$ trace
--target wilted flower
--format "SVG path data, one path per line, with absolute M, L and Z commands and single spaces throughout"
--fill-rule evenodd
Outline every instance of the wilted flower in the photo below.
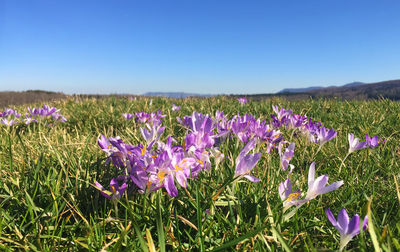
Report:
M 344 208 L 339 212 L 337 220 L 335 218 L 332 213 L 329 207 L 326 211 L 327 216 L 329 220 L 335 228 L 339 231 L 340 235 L 340 251 L 342 251 L 351 239 L 355 236 L 360 233 L 360 218 L 358 214 L 356 214 L 349 222 L 349 217 L 345 209 Z M 368 216 L 365 216 L 364 221 L 363 219 L 362 229 L 365 230 L 368 224 Z

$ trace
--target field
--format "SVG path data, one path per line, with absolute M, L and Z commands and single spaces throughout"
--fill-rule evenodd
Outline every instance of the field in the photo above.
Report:
M 0 125 L 0 250 L 65 251 L 258 251 L 326 251 L 340 249 L 340 234 L 328 219 L 326 212 L 329 207 L 335 218 L 343 207 L 351 218 L 358 213 L 361 223 L 368 214 L 368 227 L 350 241 L 344 248 L 350 251 L 400 251 L 400 129 L 400 103 L 384 99 L 368 101 L 312 100 L 289 101 L 278 98 L 254 101 L 241 105 L 236 99 L 224 97 L 175 99 L 145 97 L 134 99 L 109 97 L 105 99 L 70 98 L 48 104 L 57 108 L 68 121 L 60 122 L 44 118 L 28 125 L 22 123 L 10 126 Z M 193 112 L 208 114 L 216 123 L 216 112 L 221 110 L 229 121 L 237 115 L 251 114 L 267 123 L 272 120 L 273 104 L 291 111 L 295 114 L 303 115 L 337 132 L 337 136 L 323 144 L 310 141 L 303 128 L 294 129 L 284 125 L 271 125 L 263 134 L 278 133 L 270 138 L 253 141 L 254 136 L 242 135 L 246 130 L 233 133 L 231 127 L 219 127 L 190 129 L 190 122 L 184 120 L 184 116 L 192 116 Z M 145 124 L 135 119 L 135 112 L 157 112 L 162 111 L 161 125 L 166 127 L 159 139 L 149 131 L 149 139 L 143 139 L 140 128 L 146 128 Z M 329 175 L 328 185 L 335 184 L 338 188 L 320 195 L 309 194 L 310 165 L 315 161 L 315 177 Z M 364 142 L 366 134 L 383 139 L 377 146 L 360 149 L 349 154 L 349 132 Z M 279 188 L 289 175 L 293 190 L 281 199 Z M 147 176 L 152 179 L 140 186 L 143 176 L 132 169 L 144 166 L 146 162 Z M 137 149 L 143 156 L 150 155 L 147 162 L 128 159 Z M 185 161 L 168 160 L 171 151 L 184 156 Z M 205 133 L 189 145 L 189 133 Z M 172 170 L 162 170 L 165 162 L 177 162 Z M 25 105 L 12 107 L 24 115 L 27 110 Z M 289 143 L 295 143 L 294 156 L 290 154 Z M 133 119 L 127 120 L 122 113 L 133 113 Z M 110 181 L 118 176 L 118 185 L 110 186 Z M 180 110 L 172 110 L 172 103 L 181 106 Z M 29 107 L 42 107 L 43 103 L 35 103 Z M 282 168 L 284 161 L 290 164 L 286 170 Z M 105 143 L 102 150 L 98 143 L 99 139 Z M 244 120 L 243 128 L 248 127 L 249 121 Z M 115 147 L 129 145 L 128 150 Z M 102 194 L 100 184 L 108 191 Z M 113 138 L 119 136 L 124 144 Z M 122 191 L 123 183 L 127 185 L 126 191 Z M 282 155 L 277 150 L 280 142 Z M 199 116 L 190 120 L 201 121 Z M 170 135 L 175 141 L 168 143 Z M 132 182 L 132 176 L 138 181 Z

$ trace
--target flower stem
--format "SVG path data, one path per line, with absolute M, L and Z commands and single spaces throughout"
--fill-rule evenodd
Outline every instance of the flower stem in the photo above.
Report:
M 165 244 L 165 238 L 164 229 L 162 221 L 161 203 L 161 199 L 162 193 L 160 189 L 159 192 L 157 194 L 156 205 L 157 217 L 156 222 L 158 235 L 160 250 L 160 252 L 164 252 L 166 251 Z
M 8 132 L 8 136 L 9 152 L 9 164 L 11 172 L 13 168 L 13 160 L 12 153 L 12 149 L 11 134 L 9 130 Z
M 348 157 L 351 153 L 350 152 L 348 153 L 347 154 L 344 158 L 345 159 L 341 160 L 342 162 L 340 167 L 339 168 L 339 175 L 341 171 L 343 165 L 345 165 L 344 162 Z

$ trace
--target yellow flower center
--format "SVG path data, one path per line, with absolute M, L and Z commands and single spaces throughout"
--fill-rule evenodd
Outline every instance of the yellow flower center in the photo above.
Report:
M 291 201 L 295 200 L 299 198 L 300 194 L 299 192 L 294 192 L 296 193 L 291 193 L 286 200 L 287 201 Z
M 160 182 L 163 181 L 163 180 L 165 176 L 168 172 L 169 171 L 163 170 L 161 172 L 160 170 L 157 174 L 158 178 L 159 178 Z
M 114 186 L 112 185 L 111 184 L 112 192 L 114 195 L 116 192 L 116 190 Z

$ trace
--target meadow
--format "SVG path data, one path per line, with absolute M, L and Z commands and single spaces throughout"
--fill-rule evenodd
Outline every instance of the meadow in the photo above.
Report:
M 272 98 L 240 104 L 237 99 L 224 97 L 175 99 L 138 97 L 134 99 L 112 97 L 104 99 L 75 98 L 48 103 L 67 119 L 38 117 L 36 122 L 0 126 L 0 250 L 7 251 L 21 250 L 42 251 L 57 250 L 68 251 L 326 251 L 343 249 L 350 251 L 400 251 L 400 129 L 400 103 L 386 99 L 366 101 L 345 101 L 329 99 L 289 101 L 281 98 Z M 329 208 L 335 218 L 344 207 L 350 218 L 358 214 L 360 219 L 343 224 L 343 211 L 341 223 L 334 226 L 326 214 Z M 349 133 L 363 142 L 367 135 L 381 138 L 380 142 L 349 146 Z M 12 107 L 24 116 L 27 105 Z M 288 115 L 300 122 L 297 126 L 289 123 Z M 348 234 L 349 229 L 359 230 L 360 234 Z M 28 107 L 42 107 L 44 103 L 35 103 Z M 364 216 L 368 216 L 368 226 L 363 225 Z M 140 112 L 155 113 L 148 117 Z M 278 115 L 273 109 L 274 104 L 278 109 Z M 321 127 L 328 131 L 320 133 Z M 314 124 L 310 130 L 310 119 Z

